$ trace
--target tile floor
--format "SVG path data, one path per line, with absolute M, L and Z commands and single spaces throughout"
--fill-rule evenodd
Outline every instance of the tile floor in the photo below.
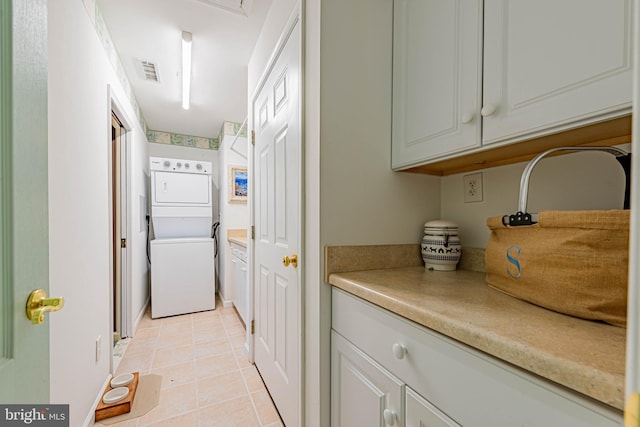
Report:
M 217 310 L 152 320 L 148 311 L 138 327 L 136 334 L 128 343 L 114 375 L 127 372 L 139 371 L 141 375 L 152 373 L 161 375 L 163 379 L 159 405 L 144 416 L 113 425 L 121 427 L 161 426 L 200 427 L 210 426 L 247 427 L 283 427 L 277 412 L 255 367 L 246 360 L 243 349 L 245 331 L 233 308 L 225 308 L 217 301 Z

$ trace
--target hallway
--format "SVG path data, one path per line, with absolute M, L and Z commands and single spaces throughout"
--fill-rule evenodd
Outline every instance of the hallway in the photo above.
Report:
M 245 427 L 275 427 L 283 425 L 255 367 L 248 362 L 243 354 L 243 343 L 245 331 L 233 308 L 224 308 L 217 299 L 216 310 L 192 314 L 152 320 L 148 309 L 133 339 L 129 342 L 124 357 L 119 364 L 114 376 L 123 373 L 137 371 L 142 375 L 151 373 L 161 375 L 163 379 L 159 405 L 144 416 L 112 425 L 122 427 L 163 426 L 199 427 L 212 426 Z

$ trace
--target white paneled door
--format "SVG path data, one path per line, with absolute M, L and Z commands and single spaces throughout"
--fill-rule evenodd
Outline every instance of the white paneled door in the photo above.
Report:
M 300 249 L 301 179 L 300 84 L 300 23 L 295 21 L 285 33 L 279 49 L 253 102 L 253 128 L 255 133 L 253 189 L 255 233 L 254 252 L 254 316 L 255 324 L 254 347 L 255 362 L 286 426 L 301 426 L 300 410 L 301 402 L 301 292 L 300 288 L 301 268 Z

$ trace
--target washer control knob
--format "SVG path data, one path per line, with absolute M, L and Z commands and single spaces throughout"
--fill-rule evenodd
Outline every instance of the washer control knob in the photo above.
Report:
M 196 166 L 197 171 L 198 170 L 202 170 L 203 167 L 202 164 L 198 163 Z
M 190 166 L 189 163 L 185 163 L 185 165 L 184 165 L 187 170 Z
M 170 165 L 170 161 L 166 160 L 165 160 L 163 164 L 165 168 L 166 167 L 169 167 Z
M 182 167 L 182 163 L 181 162 L 177 162 L 176 167 L 178 168 Z

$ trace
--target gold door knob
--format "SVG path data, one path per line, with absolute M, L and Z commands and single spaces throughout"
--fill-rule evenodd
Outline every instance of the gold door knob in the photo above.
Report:
M 27 317 L 31 320 L 33 325 L 42 324 L 44 321 L 44 312 L 53 312 L 58 311 L 64 307 L 64 298 L 60 297 L 56 298 L 47 298 L 46 291 L 40 289 L 32 291 L 27 301 L 26 310 Z
M 293 254 L 291 257 L 287 256 L 283 257 L 283 261 L 282 261 L 284 266 L 287 267 L 290 265 L 291 265 L 295 268 L 297 267 L 298 263 L 298 261 L 297 254 Z

